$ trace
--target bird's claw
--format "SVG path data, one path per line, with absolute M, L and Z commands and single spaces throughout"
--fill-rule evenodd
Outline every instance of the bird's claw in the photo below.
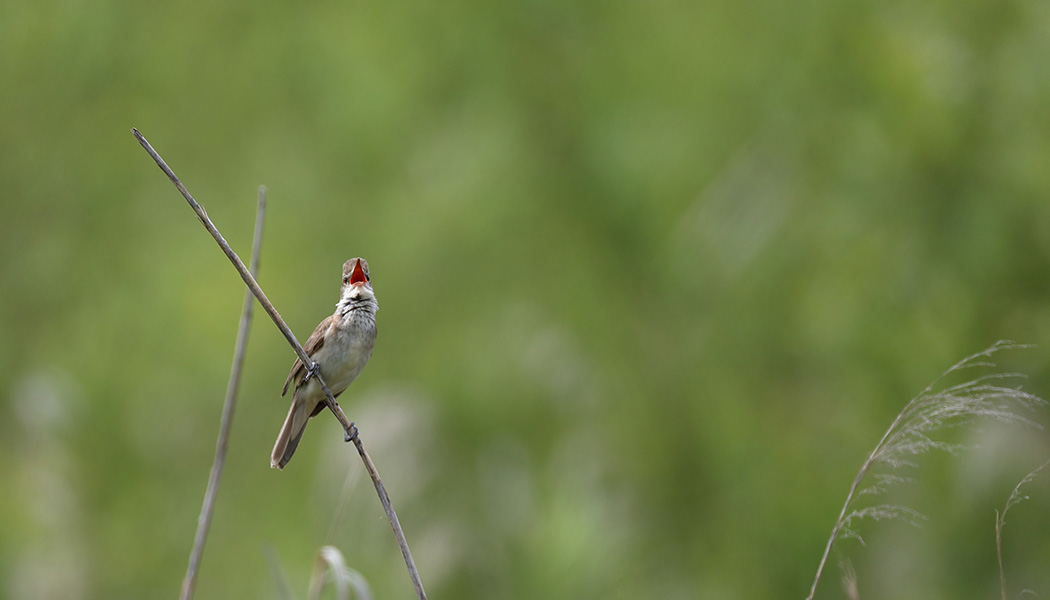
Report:
M 358 430 L 352 421 L 349 426 L 345 431 L 345 441 L 348 442 L 353 441 L 358 435 Z
M 310 366 L 306 368 L 305 374 L 301 382 L 301 385 L 304 385 L 310 381 L 310 380 L 318 375 L 320 368 L 319 364 L 317 362 L 313 362 Z

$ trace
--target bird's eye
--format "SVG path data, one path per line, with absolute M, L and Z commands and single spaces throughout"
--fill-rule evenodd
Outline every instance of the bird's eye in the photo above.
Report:
M 345 284 L 349 283 L 350 279 L 350 277 L 348 276 L 346 277 L 344 277 L 343 280 L 344 284 Z

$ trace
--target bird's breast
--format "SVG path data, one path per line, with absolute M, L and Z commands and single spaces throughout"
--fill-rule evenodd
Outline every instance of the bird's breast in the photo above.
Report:
M 344 322 L 336 325 L 329 332 L 322 347 L 311 356 L 320 366 L 320 372 L 333 394 L 340 394 L 359 376 L 370 357 L 374 346 L 375 336 L 375 327 L 362 327 L 355 323 Z M 311 395 L 322 395 L 319 385 L 314 381 L 309 381 L 305 391 Z

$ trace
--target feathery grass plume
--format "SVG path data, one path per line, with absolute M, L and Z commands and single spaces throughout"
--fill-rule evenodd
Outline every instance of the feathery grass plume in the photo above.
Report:
M 839 566 L 841 574 L 843 588 L 846 595 L 849 600 L 860 600 L 856 574 L 851 562 L 847 559 L 844 559 L 839 562 Z
M 1022 495 L 1021 488 L 1032 481 L 1039 472 L 1050 463 L 1050 459 L 1048 459 L 1025 476 L 1015 487 L 1008 498 L 1002 512 L 996 511 L 996 519 L 995 532 L 997 557 L 1000 579 L 1002 599 L 1006 600 L 1007 598 L 1005 575 L 1003 567 L 1002 550 L 1002 531 L 1005 525 L 1005 518 L 1008 511 L 1015 505 L 1029 498 L 1027 495 Z M 1029 590 L 1025 590 L 1020 593 L 1022 594 L 1026 592 L 1034 593 Z
M 348 567 L 342 554 L 335 546 L 323 546 L 318 553 L 313 571 L 311 575 L 308 596 L 309 600 L 318 600 L 326 584 L 330 582 L 335 586 L 335 595 L 338 600 L 349 600 L 351 588 L 355 597 L 361 600 L 372 600 L 371 592 L 366 580 L 360 573 Z
M 959 384 L 939 388 L 947 377 L 967 369 L 996 367 L 988 358 L 1002 350 L 1029 347 L 1001 340 L 987 349 L 967 357 L 950 368 L 909 402 L 898 415 L 862 465 L 851 486 L 828 540 L 807 599 L 813 599 L 832 546 L 840 537 L 851 537 L 864 543 L 853 524 L 864 518 L 879 520 L 895 517 L 916 523 L 926 517 L 907 507 L 883 504 L 858 508 L 855 504 L 859 496 L 880 494 L 892 485 L 908 480 L 892 472 L 903 467 L 914 467 L 916 456 L 937 450 L 953 453 L 961 446 L 932 438 L 934 432 L 943 428 L 963 425 L 979 417 L 1005 422 L 1040 426 L 1020 414 L 1018 410 L 1030 410 L 1045 403 L 1043 399 L 1006 384 L 1008 380 L 1024 378 L 1018 373 L 994 373 L 982 375 Z M 873 482 L 862 488 L 870 472 L 878 467 L 890 472 L 871 475 Z

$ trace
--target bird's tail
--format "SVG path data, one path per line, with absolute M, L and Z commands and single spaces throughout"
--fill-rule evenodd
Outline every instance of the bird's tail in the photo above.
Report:
M 271 468 L 283 469 L 290 460 L 298 445 L 310 417 L 310 409 L 297 394 L 294 398 L 285 421 L 277 438 L 271 457 Z

